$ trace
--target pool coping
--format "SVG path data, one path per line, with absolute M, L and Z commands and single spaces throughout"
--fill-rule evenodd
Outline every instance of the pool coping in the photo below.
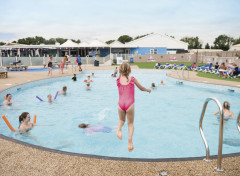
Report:
M 97 155 L 85 154 L 68 152 L 54 149 L 49 148 L 36 145 L 28 143 L 18 140 L 8 137 L 2 134 L 0 134 L 0 138 L 5 140 L 9 141 L 22 145 L 36 149 L 43 151 L 72 156 L 76 156 L 88 158 L 101 159 L 107 160 L 124 161 L 144 162 L 167 162 L 186 161 L 193 161 L 202 160 L 206 157 L 203 156 L 197 157 L 175 158 L 132 158 L 118 157 L 114 157 Z M 9 89 L 20 86 L 27 83 L 43 80 L 52 79 L 59 79 L 62 77 L 67 77 L 71 75 L 64 75 L 66 76 L 62 76 L 51 78 L 46 78 L 35 80 L 28 82 L 27 82 L 13 86 L 10 87 L 2 90 L 0 93 Z M 232 157 L 236 157 L 240 156 L 240 151 L 239 153 L 223 154 L 222 157 L 225 158 Z M 209 83 L 205 83 L 196 81 L 186 80 L 185 81 L 202 83 L 205 84 L 212 84 L 217 85 L 219 84 Z M 217 159 L 218 157 L 218 155 L 213 155 L 209 157 L 212 159 Z M 177 79 L 177 78 L 171 76 L 167 74 L 167 76 Z M 235 87 L 233 86 L 228 86 L 231 87 Z M 221 85 L 224 86 L 226 85 Z

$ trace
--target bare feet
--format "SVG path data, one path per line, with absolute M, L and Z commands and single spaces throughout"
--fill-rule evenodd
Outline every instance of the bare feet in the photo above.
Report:
M 129 152 L 133 151 L 134 148 L 133 143 L 131 139 L 129 139 L 128 142 L 128 148 Z
M 117 136 L 121 141 L 122 139 L 122 134 L 120 130 L 117 130 Z

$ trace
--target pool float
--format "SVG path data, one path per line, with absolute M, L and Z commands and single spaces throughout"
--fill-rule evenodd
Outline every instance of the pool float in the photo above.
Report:
M 84 82 L 88 82 L 87 78 L 86 80 L 85 78 Z M 89 82 L 93 82 L 91 79 Z
M 7 100 L 6 96 L 4 96 L 5 100 Z
M 2 117 L 5 122 L 11 131 L 16 132 L 16 131 L 12 126 L 4 114 Z M 35 114 L 34 116 L 33 125 L 37 124 L 36 123 L 36 119 L 37 117 Z
M 55 95 L 54 100 L 56 100 L 58 94 L 58 90 Z M 38 96 L 35 97 L 41 101 L 45 101 L 43 100 Z

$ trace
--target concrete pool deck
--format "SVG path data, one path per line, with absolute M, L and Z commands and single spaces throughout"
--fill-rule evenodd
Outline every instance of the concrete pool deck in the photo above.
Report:
M 214 169 L 217 164 L 217 160 L 213 158 L 212 162 L 208 163 L 201 160 L 177 161 L 146 162 L 124 161 L 92 158 L 68 155 L 44 150 L 22 145 L 11 140 L 8 140 L 4 138 L 0 138 L 0 175 L 75 175 L 142 175 L 151 175 L 158 176 L 160 172 L 165 171 L 171 176 L 178 175 L 205 175 L 240 175 L 240 156 L 232 157 L 224 157 L 222 163 L 223 173 L 216 172 Z M 6 79 L 0 79 L 0 91 L 3 91 L 4 89 L 31 81 L 49 78 L 46 72 L 20 72 L 22 73 L 15 72 L 13 73 L 9 72 L 9 77 Z M 226 85 L 239 87 L 240 83 L 238 82 L 223 81 L 197 77 L 195 72 L 189 72 L 189 80 L 207 83 Z M 94 67 L 90 66 L 83 69 L 87 70 L 106 69 L 111 69 L 114 71 L 115 66 L 106 66 Z M 60 74 L 58 69 L 53 72 L 53 77 L 72 75 L 73 73 L 70 67 L 67 74 Z M 172 77 L 179 78 L 177 73 L 174 71 L 168 75 Z M 134 69 L 137 66 L 130 66 Z

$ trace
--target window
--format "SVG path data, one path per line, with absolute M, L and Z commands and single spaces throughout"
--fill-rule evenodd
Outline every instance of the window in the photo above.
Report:
M 150 49 L 150 54 L 157 54 L 157 49 Z

